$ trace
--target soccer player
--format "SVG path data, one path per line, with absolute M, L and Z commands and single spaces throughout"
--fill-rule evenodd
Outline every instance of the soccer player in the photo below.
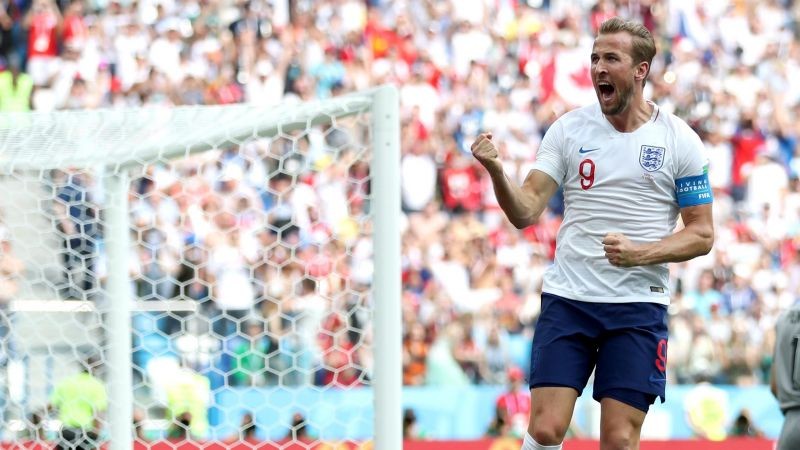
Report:
M 779 317 L 776 326 L 776 343 L 771 378 L 771 390 L 778 400 L 781 409 L 784 415 L 784 422 L 776 450 L 787 450 L 800 448 L 800 388 L 800 369 L 798 365 L 800 361 L 797 357 L 800 350 L 798 343 L 798 337 L 800 333 L 800 303 L 796 303 Z
M 651 403 L 665 397 L 667 341 L 667 306 L 670 300 L 667 263 L 687 260 L 710 252 L 713 242 L 712 201 L 701 140 L 686 123 L 644 98 L 643 90 L 656 48 L 649 30 L 637 23 L 613 18 L 602 23 L 591 54 L 591 77 L 599 103 L 566 113 L 548 129 L 538 151 L 536 163 L 520 187 L 506 177 L 490 132 L 479 135 L 471 147 L 472 153 L 490 174 L 499 204 L 510 221 L 519 229 L 534 224 L 559 186 L 564 191 L 565 215 L 558 234 L 555 261 L 544 277 L 541 312 L 533 341 L 529 381 L 532 397 L 531 414 L 522 450 L 560 449 L 578 397 L 594 369 L 593 397 L 601 404 L 601 450 L 638 449 L 642 423 Z M 678 215 L 684 226 L 675 232 Z

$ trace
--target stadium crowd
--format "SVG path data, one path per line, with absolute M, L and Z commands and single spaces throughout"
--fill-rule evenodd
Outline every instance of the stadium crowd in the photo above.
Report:
M 563 204 L 554 199 L 540 224 L 518 231 L 502 217 L 489 181 L 468 152 L 478 132 L 492 130 L 511 174 L 521 182 L 535 159 L 537 145 L 550 123 L 566 111 L 595 100 L 587 65 L 594 34 L 602 20 L 617 15 L 641 20 L 654 33 L 659 49 L 646 85 L 646 96 L 691 124 L 706 143 L 715 198 L 716 245 L 710 255 L 671 267 L 673 299 L 670 309 L 669 374 L 671 383 L 710 382 L 743 385 L 767 383 L 777 313 L 794 303 L 800 291 L 800 37 L 800 2 L 773 0 L 592 1 L 522 0 L 315 0 L 3 0 L 0 10 L 1 49 L 6 70 L 0 74 L 0 111 L 254 103 L 265 105 L 321 99 L 386 83 L 398 85 L 401 103 L 404 384 L 507 383 L 508 367 L 526 369 L 529 341 L 535 330 L 542 274 L 551 262 Z M 372 273 L 370 223 L 362 218 L 370 210 L 369 166 L 354 143 L 364 120 L 292 136 L 254 142 L 171 163 L 157 164 L 131 186 L 131 206 L 138 252 L 133 269 L 138 297 L 197 301 L 202 315 L 168 314 L 137 322 L 138 350 L 149 349 L 147 340 L 159 336 L 197 370 L 222 365 L 229 385 L 303 384 L 353 386 L 368 381 L 371 370 L 369 305 L 382 301 L 368 296 Z M 90 201 L 96 182 L 89 173 L 72 170 L 52 178 L 72 195 L 57 195 L 56 205 Z M 102 256 L 82 259 L 102 280 Z M 157 351 L 142 351 L 137 364 L 144 367 Z M 88 221 L 85 208 L 70 214 L 76 223 Z M 91 284 L 66 296 L 90 295 Z

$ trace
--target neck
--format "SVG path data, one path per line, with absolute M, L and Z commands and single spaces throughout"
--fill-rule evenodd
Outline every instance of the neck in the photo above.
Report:
M 652 118 L 654 108 L 653 104 L 646 101 L 640 92 L 638 95 L 634 95 L 629 106 L 622 112 L 613 116 L 605 115 L 606 118 L 617 131 L 625 133 L 634 131 Z

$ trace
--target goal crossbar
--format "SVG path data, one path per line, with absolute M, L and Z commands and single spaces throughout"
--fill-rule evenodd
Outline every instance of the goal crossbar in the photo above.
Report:
M 10 302 L 9 307 L 9 312 L 58 312 L 65 313 L 88 312 L 90 313 L 99 312 L 99 309 L 93 300 L 66 300 L 50 299 L 46 300 L 30 299 L 18 299 Z M 198 306 L 196 302 L 179 300 L 138 300 L 133 302 L 131 311 L 146 312 L 198 312 Z
M 251 104 L 216 106 L 149 107 L 133 109 L 108 109 L 0 114 L 0 171 L 53 169 L 69 167 L 76 168 L 103 165 L 120 169 L 158 159 L 170 159 L 195 153 L 254 137 L 272 137 L 334 121 L 338 117 L 346 117 L 368 110 L 372 103 L 372 93 L 368 91 L 324 101 L 317 101 L 295 105 L 262 106 Z M 193 132 L 189 134 L 175 132 L 191 128 Z

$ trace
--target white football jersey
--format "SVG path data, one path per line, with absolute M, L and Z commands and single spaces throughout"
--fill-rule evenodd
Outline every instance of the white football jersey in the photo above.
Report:
M 563 188 L 565 203 L 564 219 L 558 234 L 555 262 L 545 273 L 543 291 L 575 300 L 595 302 L 651 302 L 668 304 L 670 299 L 667 264 L 622 268 L 611 265 L 605 257 L 602 241 L 607 233 L 620 232 L 636 243 L 659 241 L 675 231 L 680 205 L 687 206 L 710 203 L 712 199 L 707 180 L 705 150 L 700 138 L 685 122 L 673 115 L 661 112 L 656 105 L 651 119 L 633 132 L 625 133 L 617 131 L 603 115 L 598 103 L 574 110 L 562 116 L 549 128 L 539 148 L 534 169 L 548 174 Z

